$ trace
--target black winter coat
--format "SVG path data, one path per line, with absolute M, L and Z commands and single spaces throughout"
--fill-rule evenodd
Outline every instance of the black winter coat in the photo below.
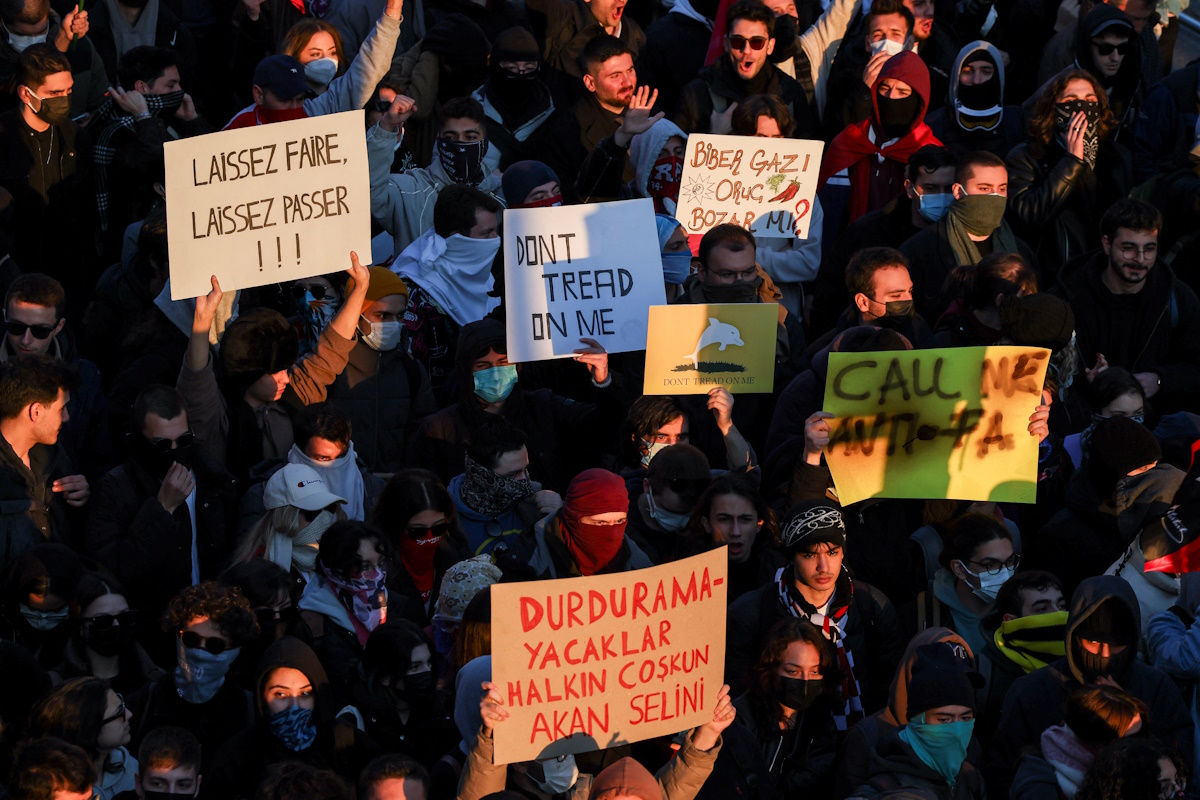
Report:
M 723 56 L 714 63 L 702 69 L 694 80 L 686 84 L 670 118 L 685 132 L 708 133 L 711 129 L 711 116 L 714 111 L 722 113 L 733 103 L 743 103 L 747 97 L 757 94 L 771 94 L 783 102 L 789 109 L 795 122 L 794 138 L 814 138 L 818 130 L 816 114 L 802 85 L 768 61 L 754 79 L 746 81 L 735 74 L 727 56 Z
M 54 481 L 69 474 L 69 463 L 61 446 L 35 445 L 29 453 L 31 467 L 26 467 L 5 440 L 0 435 L 0 567 L 7 565 L 29 547 L 47 542 L 68 544 L 79 537 L 72 535 L 71 522 L 79 516 L 66 503 L 62 495 L 51 490 Z
M 647 74 L 643 77 L 639 73 L 640 81 L 659 90 L 658 104 L 661 109 L 674 109 L 683 89 L 703 68 L 712 34 L 705 24 L 679 13 L 667 13 L 648 27 L 646 31 L 646 43 L 642 64 Z
M 579 62 L 579 58 L 586 44 L 595 37 L 606 32 L 596 19 L 585 0 L 527 0 L 526 9 L 536 37 L 542 46 L 542 58 L 546 80 L 554 96 L 556 105 L 565 106 L 569 101 L 584 91 L 580 82 L 583 74 Z M 636 63 L 644 49 L 646 38 L 641 26 L 626 13 L 622 18 L 618 38 L 629 47 Z M 560 179 L 565 180 L 565 176 L 559 173 Z

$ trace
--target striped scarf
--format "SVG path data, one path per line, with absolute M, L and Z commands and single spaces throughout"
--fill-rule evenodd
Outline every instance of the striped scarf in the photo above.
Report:
M 119 107 L 113 99 L 109 97 L 95 113 L 88 128 L 101 130 L 93 147 L 93 159 L 95 166 L 96 203 L 102 230 L 108 230 L 109 193 L 108 188 L 108 169 L 115 159 L 116 149 L 112 141 L 115 135 L 125 131 L 136 136 L 136 119 Z M 160 95 L 148 94 L 144 96 L 148 111 L 155 117 L 164 109 L 173 111 L 179 107 L 184 95 L 183 90 Z
M 1065 655 L 1065 631 L 1068 614 L 1067 610 L 1016 618 L 1002 623 L 994 633 L 994 643 L 1003 655 L 1027 673 L 1045 666 L 1050 662 Z
M 792 589 L 792 566 L 779 568 L 775 577 L 778 588 L 780 601 L 793 617 L 807 620 L 820 629 L 825 637 L 835 643 L 839 667 L 842 674 L 841 698 L 843 704 L 841 710 L 834 710 L 834 719 L 838 731 L 845 731 L 864 718 L 860 687 L 854 672 L 854 654 L 844 646 L 845 632 L 844 628 L 853 599 L 853 583 L 844 571 L 837 583 L 834 595 L 829 604 L 830 615 L 823 614 Z M 847 596 L 846 602 L 839 604 L 839 595 Z

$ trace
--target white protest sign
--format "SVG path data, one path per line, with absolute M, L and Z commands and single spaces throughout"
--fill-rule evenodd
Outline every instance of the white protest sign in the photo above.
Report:
M 223 290 L 228 291 L 342 271 L 350 265 L 349 252 L 355 250 L 365 264 L 370 258 L 370 197 L 363 114 L 362 110 L 225 131 L 165 143 L 165 166 L 171 287 L 173 300 L 195 297 L 211 291 L 210 276 L 216 274 Z
M 638 199 L 617 202 L 530 209 L 509 209 L 504 212 L 503 223 L 508 359 L 515 363 L 571 356 L 581 345 L 580 337 L 596 339 L 610 354 L 645 349 L 649 306 L 665 304 L 664 280 L 652 199 Z
M 692 134 L 687 141 L 676 217 L 689 235 L 701 234 L 720 224 L 734 224 L 746 228 L 757 237 L 806 239 L 824 145 L 823 141 L 706 134 Z

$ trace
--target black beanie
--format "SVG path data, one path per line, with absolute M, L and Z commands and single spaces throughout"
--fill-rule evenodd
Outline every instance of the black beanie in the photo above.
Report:
M 516 26 L 501 32 L 496 38 L 491 55 L 491 62 L 496 63 L 503 61 L 533 61 L 540 62 L 541 56 L 536 40 L 530 32 L 522 27 Z
M 866 352 L 912 350 L 913 346 L 905 336 L 893 330 L 874 326 L 865 325 L 849 328 L 838 334 L 831 344 L 831 352 Z
M 1131 472 L 1161 459 L 1162 455 L 1160 446 L 1154 434 L 1142 424 L 1126 417 L 1112 417 L 1097 423 L 1093 430 L 1086 467 L 1086 475 L 1093 488 L 1102 500 L 1111 496 L 1119 481 Z
M 788 512 L 786 520 L 780 530 L 780 538 L 784 552 L 791 554 L 807 549 L 816 544 L 827 543 L 845 548 L 846 542 L 846 531 L 841 510 L 837 504 L 826 500 L 806 500 L 792 507 Z
M 538 186 L 553 182 L 559 182 L 558 177 L 552 169 L 541 161 L 533 160 L 524 160 L 511 165 L 504 173 L 502 180 L 502 189 L 505 201 L 510 208 L 522 206 L 531 191 Z
M 1069 303 L 1052 295 L 1039 293 L 1020 297 L 1013 297 L 1006 301 L 1001 310 L 1002 328 L 1016 345 L 1048 348 L 1055 352 L 1070 344 L 1075 328 L 1075 318 Z
M 982 685 L 982 676 L 972 668 L 963 648 L 953 642 L 939 642 L 917 647 L 915 653 L 916 658 L 908 684 L 907 714 L 910 720 L 915 716 L 931 709 L 952 705 L 963 706 L 974 710 L 976 706 L 976 685 Z M 956 650 L 962 650 L 961 656 Z
M 279 312 L 268 308 L 249 309 L 232 320 L 227 326 L 220 341 L 220 359 L 226 375 L 231 379 L 244 378 L 255 380 L 265 374 L 272 374 L 291 367 L 298 357 L 298 338 L 295 330 Z

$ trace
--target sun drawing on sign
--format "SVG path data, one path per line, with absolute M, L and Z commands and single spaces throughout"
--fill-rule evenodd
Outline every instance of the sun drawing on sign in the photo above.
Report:
M 703 199 L 707 199 L 712 198 L 714 194 L 714 187 L 705 175 L 691 177 L 686 185 L 683 186 L 681 192 L 681 200 L 685 197 L 694 203 L 698 202 Z

